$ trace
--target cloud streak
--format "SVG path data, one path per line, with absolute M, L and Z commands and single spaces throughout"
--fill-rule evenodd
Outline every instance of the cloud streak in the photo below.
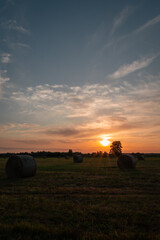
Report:
M 14 30 L 19 32 L 23 34 L 29 34 L 30 32 L 30 31 L 19 24 L 18 24 L 16 20 L 8 20 L 7 22 L 3 23 L 2 22 L 2 26 L 8 29 L 9 30 Z
M 154 18 L 148 21 L 143 25 L 136 30 L 135 32 L 137 33 L 142 31 L 153 25 L 154 25 L 160 22 L 160 15 L 159 15 Z
M 146 67 L 150 65 L 153 61 L 155 59 L 155 55 L 154 57 L 146 58 L 140 59 L 142 60 L 137 60 L 131 63 L 132 64 L 127 64 L 122 66 L 112 74 L 111 74 L 107 76 L 111 79 L 118 79 L 126 76 L 136 71 Z
M 20 48 L 29 48 L 27 49 L 31 48 L 28 44 L 17 42 L 19 43 L 17 43 L 14 45 Z
M 131 13 L 133 9 L 134 8 L 130 6 L 126 6 L 115 19 L 113 25 L 111 33 L 111 35 L 113 35 L 115 31 L 119 28 L 124 21 Z

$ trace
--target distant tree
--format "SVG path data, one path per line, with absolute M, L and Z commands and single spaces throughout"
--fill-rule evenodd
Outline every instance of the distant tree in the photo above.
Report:
M 102 151 L 97 151 L 96 156 L 97 157 L 98 157 L 102 158 L 103 154 Z
M 116 141 L 112 142 L 112 143 L 110 147 L 110 154 L 113 154 L 115 156 L 120 156 L 122 153 L 122 146 L 120 141 Z
M 106 158 L 108 155 L 106 151 L 103 153 L 103 157 Z
M 91 155 L 91 156 L 95 158 L 96 156 L 96 152 L 92 152 Z
M 73 154 L 73 153 L 72 149 L 69 149 L 68 154 L 70 156 L 74 155 Z

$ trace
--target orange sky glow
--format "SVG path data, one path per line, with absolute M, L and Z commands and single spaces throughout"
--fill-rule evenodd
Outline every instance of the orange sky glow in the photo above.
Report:
M 160 16 L 157 5 L 150 1 L 127 1 L 117 1 L 116 5 L 111 1 L 70 1 L 64 1 L 65 5 L 58 1 L 40 1 L 38 9 L 36 1 L 28 1 L 0 0 L 1 8 L 0 69 L 0 153 L 11 152 L 53 151 L 65 152 L 69 150 L 84 152 L 109 151 L 110 145 L 100 143 L 105 138 L 109 141 L 121 141 L 123 152 L 160 153 L 159 141 L 160 137 L 160 33 Z
M 47 128 L 36 125 L 31 125 L 24 124 L 18 125 L 3 126 L 3 130 L 1 130 L 1 136 L 0 140 L 1 144 L 0 152 L 22 152 L 26 151 L 30 152 L 35 151 L 68 151 L 70 148 L 74 151 L 89 152 L 103 151 L 109 152 L 110 148 L 110 144 L 107 146 L 103 146 L 100 142 L 104 139 L 106 139 L 112 143 L 112 141 L 121 141 L 123 147 L 122 152 L 144 152 L 148 153 L 153 152 L 160 152 L 159 145 L 157 139 L 153 137 L 148 140 L 142 133 L 142 136 L 135 131 L 125 130 L 116 133 L 108 134 L 102 134 L 102 129 L 94 129 L 93 126 L 90 128 L 90 132 L 87 128 L 82 127 L 79 132 L 74 132 L 70 129 L 61 130 L 61 129 L 55 131 L 52 127 L 52 132 Z M 97 134 L 99 130 L 101 134 Z

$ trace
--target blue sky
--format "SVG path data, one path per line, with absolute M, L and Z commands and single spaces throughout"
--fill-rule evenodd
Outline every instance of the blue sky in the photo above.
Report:
M 160 136 L 159 110 L 160 96 L 160 72 L 159 68 L 160 62 L 160 1 L 132 1 L 96 1 L 81 1 L 77 0 L 73 1 L 45 1 L 1 0 L 0 5 L 0 107 L 1 114 L 0 123 L 0 152 L 24 150 L 28 151 L 41 150 L 66 150 L 70 148 L 82 151 L 96 151 L 100 149 L 99 142 L 103 137 L 113 140 L 121 140 L 125 151 L 156 152 L 160 151 L 158 140 Z

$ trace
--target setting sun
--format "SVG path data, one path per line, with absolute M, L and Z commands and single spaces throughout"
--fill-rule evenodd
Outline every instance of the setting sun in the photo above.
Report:
M 107 139 L 105 138 L 101 141 L 99 142 L 104 146 L 108 146 L 110 143 L 111 142 Z

